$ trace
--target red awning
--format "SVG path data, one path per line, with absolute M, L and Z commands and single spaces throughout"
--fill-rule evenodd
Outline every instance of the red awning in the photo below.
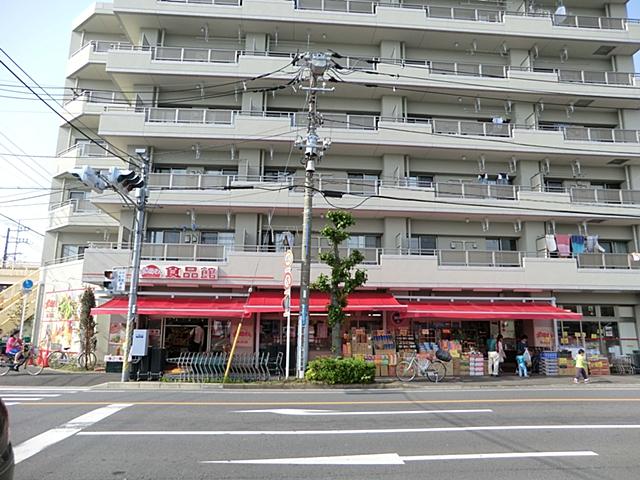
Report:
M 406 307 L 398 302 L 393 295 L 387 293 L 373 292 L 356 292 L 349 295 L 348 304 L 345 310 L 349 312 L 362 311 L 403 311 Z M 258 291 L 252 293 L 249 298 L 245 307 L 246 311 L 250 313 L 280 313 L 284 311 L 282 304 L 283 298 L 282 292 L 276 291 Z M 311 292 L 310 303 L 309 308 L 310 312 L 319 313 L 326 312 L 329 301 L 329 295 L 321 292 Z M 291 302 L 291 311 L 299 311 L 299 294 L 292 295 Z
M 209 317 L 242 318 L 245 312 L 245 299 L 212 299 L 204 297 L 191 298 L 183 297 L 151 297 L 139 296 L 137 303 L 137 313 L 147 315 L 158 315 L 188 317 Z M 103 314 L 117 314 L 126 315 L 128 310 L 128 298 L 115 298 L 102 305 L 91 310 L 92 315 Z
M 408 318 L 432 318 L 462 320 L 550 320 L 554 319 L 577 320 L 581 319 L 583 315 L 543 303 L 530 303 L 500 302 L 490 303 L 456 302 L 446 303 L 412 302 L 407 304 L 407 309 L 402 315 Z

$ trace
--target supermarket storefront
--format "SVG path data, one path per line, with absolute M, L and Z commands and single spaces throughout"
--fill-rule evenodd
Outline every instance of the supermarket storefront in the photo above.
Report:
M 596 330 L 576 312 L 554 306 L 551 299 L 518 298 L 489 298 L 397 297 L 387 292 L 365 291 L 351 294 L 347 310 L 348 318 L 342 329 L 342 355 L 361 357 L 378 364 L 378 375 L 393 375 L 398 360 L 415 353 L 429 355 L 440 349 L 448 350 L 456 360 L 474 353 L 486 354 L 487 339 L 502 333 L 509 360 L 513 360 L 517 340 L 526 334 L 532 353 L 567 351 L 570 357 L 577 348 L 586 348 L 591 355 L 617 353 L 610 349 L 621 334 L 618 325 L 598 323 Z M 295 365 L 296 332 L 299 306 L 296 293 L 292 297 L 292 315 L 289 332 L 284 314 L 281 290 L 256 290 L 247 295 L 215 294 L 218 298 L 141 295 L 138 302 L 139 327 L 149 330 L 151 346 L 164 349 L 168 358 L 190 351 L 190 335 L 196 325 L 204 331 L 203 352 L 219 352 L 228 350 L 238 325 L 242 321 L 237 351 L 276 354 L 285 353 L 287 334 L 291 341 L 291 366 Z M 328 295 L 312 293 L 310 304 L 310 359 L 331 354 L 331 334 L 326 315 Z M 94 313 L 111 315 L 109 355 L 121 355 L 127 305 L 126 298 L 116 298 L 96 309 Z

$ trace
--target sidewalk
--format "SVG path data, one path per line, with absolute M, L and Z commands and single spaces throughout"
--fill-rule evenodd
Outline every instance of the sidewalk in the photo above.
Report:
M 567 376 L 550 377 L 542 376 L 534 376 L 526 379 L 511 375 L 498 377 L 454 377 L 437 384 L 424 379 L 417 379 L 412 382 L 404 383 L 394 378 L 379 378 L 373 384 L 361 385 L 327 385 L 313 384 L 294 381 L 282 381 L 247 383 L 228 383 L 223 386 L 219 383 L 191 383 L 151 381 L 120 383 L 120 373 L 88 372 L 65 372 L 47 370 L 35 377 L 20 373 L 16 374 L 11 371 L 6 377 L 0 377 L 0 387 L 96 387 L 108 389 L 145 390 L 196 390 L 235 389 L 367 389 L 443 389 L 492 388 L 565 387 L 573 385 L 573 377 Z M 613 376 L 591 377 L 591 387 L 640 387 L 640 375 L 628 375 L 624 376 L 612 375 Z

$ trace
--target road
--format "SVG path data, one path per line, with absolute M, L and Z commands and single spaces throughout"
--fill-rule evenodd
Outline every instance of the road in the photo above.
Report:
M 173 479 L 364 479 L 453 478 L 464 480 L 505 478 L 594 480 L 638 478 L 640 458 L 637 453 L 640 436 L 640 385 L 602 385 L 515 388 L 435 387 L 401 390 L 322 390 L 288 391 L 230 390 L 179 391 L 103 390 L 99 387 L 0 387 L 0 394 L 10 406 L 11 432 L 17 460 L 16 479 Z

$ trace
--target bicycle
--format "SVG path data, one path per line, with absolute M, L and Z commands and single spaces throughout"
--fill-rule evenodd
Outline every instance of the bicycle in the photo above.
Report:
M 409 382 L 413 380 L 419 372 L 420 376 L 425 376 L 431 382 L 438 382 L 443 380 L 446 376 L 446 368 L 443 362 L 439 360 L 433 360 L 426 358 L 418 358 L 417 354 L 415 354 L 408 360 L 404 360 L 397 365 L 396 371 L 396 375 L 399 380 L 403 382 Z
M 35 376 L 40 374 L 44 368 L 44 361 L 40 356 L 36 356 L 35 349 L 28 344 L 26 344 L 22 352 L 18 352 L 14 358 L 4 353 L 0 354 L 0 376 L 5 376 L 11 370 L 19 371 L 20 367 L 24 366 L 24 370 L 30 375 Z
M 70 365 L 85 369 L 94 369 L 97 363 L 97 358 L 94 352 L 85 353 L 85 352 L 77 354 L 69 352 L 70 347 L 63 348 L 65 349 L 52 351 L 47 358 L 47 363 L 50 368 L 55 369 L 59 369 L 62 367 Z

